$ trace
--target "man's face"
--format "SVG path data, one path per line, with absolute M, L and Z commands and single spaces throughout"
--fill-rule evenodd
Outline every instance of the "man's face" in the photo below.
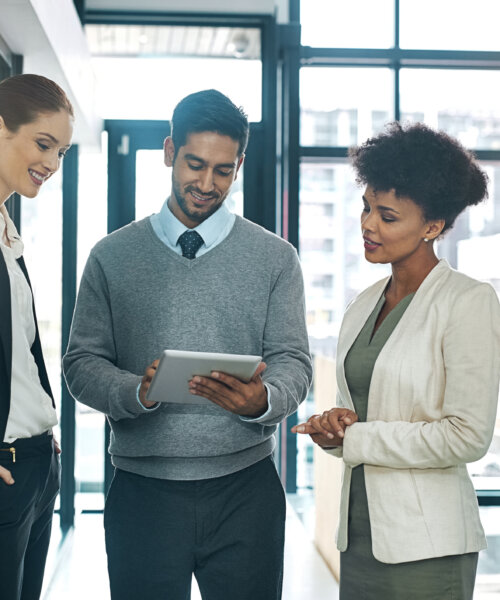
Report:
M 238 142 L 227 136 L 212 132 L 201 132 L 188 135 L 186 143 L 178 149 L 176 157 L 173 141 L 171 137 L 166 138 L 164 145 L 165 165 L 173 167 L 172 176 L 172 192 L 169 203 L 169 207 L 175 216 L 188 228 L 194 228 L 218 210 L 228 195 L 231 187 L 237 176 L 238 171 L 243 161 L 244 156 L 238 156 Z

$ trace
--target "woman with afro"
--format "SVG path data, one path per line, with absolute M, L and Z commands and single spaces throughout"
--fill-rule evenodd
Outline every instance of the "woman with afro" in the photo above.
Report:
M 437 259 L 434 242 L 451 228 L 459 213 L 487 197 L 487 178 L 469 152 L 456 140 L 419 123 L 406 126 L 393 122 L 384 132 L 349 152 L 359 183 L 364 185 L 361 208 L 361 231 L 366 261 L 391 265 L 392 275 L 363 291 L 347 308 L 340 331 L 337 352 L 337 407 L 294 427 L 294 432 L 307 434 L 329 453 L 343 459 L 344 468 L 337 545 L 341 552 L 340 600 L 472 600 L 479 551 L 487 547 L 475 493 L 466 465 L 483 457 L 489 448 L 494 429 L 500 370 L 500 305 L 494 289 L 455 270 L 443 259 Z

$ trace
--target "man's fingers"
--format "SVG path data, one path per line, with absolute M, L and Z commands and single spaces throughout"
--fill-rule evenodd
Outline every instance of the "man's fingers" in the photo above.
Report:
M 196 375 L 189 383 L 189 391 L 194 395 L 203 397 L 225 408 L 234 406 L 233 405 L 231 394 L 232 392 L 234 394 L 228 386 L 221 382 L 215 381 L 209 378 L 202 378 Z
M 212 371 L 210 377 L 206 378 L 202 378 L 199 376 L 195 376 L 192 381 L 197 384 L 200 383 L 204 384 L 209 385 L 215 380 L 216 384 L 222 384 L 228 388 L 230 388 L 235 391 L 244 394 L 244 386 L 248 385 L 242 382 L 238 379 L 228 374 L 217 371 Z
M 0 467 L 0 477 L 6 484 L 11 485 L 15 482 L 10 471 L 4 467 Z
M 258 366 L 254 375 L 252 378 L 252 381 L 257 381 L 260 376 L 267 367 L 266 363 L 262 362 L 258 365 Z
M 159 359 L 156 359 L 152 364 L 147 367 L 144 373 L 144 375 L 142 379 L 142 383 L 149 382 L 150 382 L 156 373 L 157 368 L 159 363 Z
M 148 381 L 151 381 L 154 376 L 156 373 L 156 368 L 149 367 L 146 371 L 146 374 Z

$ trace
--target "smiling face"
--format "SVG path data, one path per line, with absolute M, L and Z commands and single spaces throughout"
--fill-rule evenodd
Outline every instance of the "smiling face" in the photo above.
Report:
M 176 156 L 172 138 L 168 137 L 165 141 L 164 149 L 165 153 L 165 165 L 173 167 L 172 176 L 172 192 L 169 203 L 170 208 L 175 216 L 188 228 L 194 228 L 214 213 L 222 204 L 228 195 L 244 157 L 238 155 L 239 143 L 230 137 L 213 132 L 192 133 L 187 137 L 186 144 L 179 148 Z
M 361 217 L 361 225 L 365 250 L 365 257 L 369 262 L 399 264 L 428 252 L 432 241 L 438 236 L 444 225 L 444 221 L 426 221 L 421 208 L 409 198 L 398 198 L 393 190 L 387 191 L 375 191 L 371 186 L 367 186 L 363 198 L 363 211 Z M 428 238 L 429 242 L 423 240 Z
M 43 183 L 59 168 L 63 157 L 70 145 L 73 129 L 73 118 L 64 110 L 56 112 L 41 113 L 36 120 L 20 126 L 16 132 L 12 132 L 8 129 L 0 115 L 0 205 L 14 192 L 30 198 L 37 195 Z

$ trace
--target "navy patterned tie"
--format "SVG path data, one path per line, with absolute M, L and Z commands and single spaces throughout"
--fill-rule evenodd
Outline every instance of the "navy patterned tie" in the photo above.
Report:
M 179 236 L 178 241 L 181 247 L 182 251 L 182 256 L 191 259 L 195 258 L 196 253 L 204 242 L 202 237 L 194 230 L 187 230 Z

